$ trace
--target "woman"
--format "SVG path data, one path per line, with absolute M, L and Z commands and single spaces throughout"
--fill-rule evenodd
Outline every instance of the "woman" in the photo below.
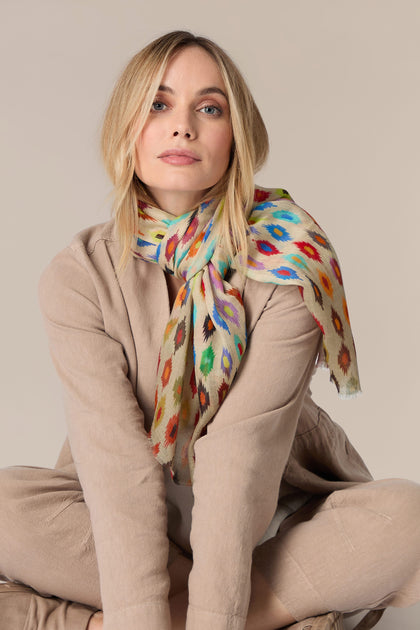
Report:
M 104 122 L 103 153 L 115 190 L 115 220 L 85 230 L 53 260 L 41 279 L 40 296 L 53 358 L 64 387 L 69 433 L 54 470 L 14 466 L 1 472 L 0 571 L 8 581 L 1 589 L 0 614 L 8 628 L 138 630 L 274 629 L 307 619 L 300 627 L 339 627 L 339 616 L 327 612 L 405 606 L 419 600 L 420 546 L 416 530 L 420 509 L 419 486 L 401 479 L 375 482 L 342 431 L 311 399 L 309 384 L 315 363 L 324 358 L 339 392 L 347 396 L 359 390 L 357 367 L 338 260 L 327 238 L 315 221 L 295 204 L 286 191 L 254 188 L 253 175 L 266 157 L 268 145 L 265 127 L 244 81 L 228 56 L 209 40 L 176 31 L 159 38 L 132 59 L 115 88 Z M 381 614 L 373 612 L 363 627 L 368 628 Z

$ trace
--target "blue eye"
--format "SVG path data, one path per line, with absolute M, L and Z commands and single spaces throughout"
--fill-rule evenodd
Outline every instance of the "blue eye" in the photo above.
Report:
M 222 110 L 219 108 L 215 106 L 211 105 L 206 105 L 201 108 L 200 111 L 204 111 L 204 113 L 215 116 L 221 115 L 222 114 Z
M 152 105 L 152 111 L 163 111 L 166 107 L 166 105 L 160 101 L 154 101 Z

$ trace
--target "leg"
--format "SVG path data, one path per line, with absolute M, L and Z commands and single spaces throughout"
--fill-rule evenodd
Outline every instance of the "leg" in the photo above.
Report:
M 89 624 L 90 620 L 95 613 L 95 609 L 84 605 L 52 597 L 43 597 L 31 588 L 18 584 L 9 582 L 0 584 L 0 626 L 6 630 L 84 630 L 88 627 L 93 630 Z
M 386 607 L 390 605 L 407 606 L 420 600 L 420 540 L 418 534 L 418 524 L 420 517 L 420 486 L 408 481 L 391 479 L 360 484 L 333 493 L 325 499 L 306 506 L 282 523 L 277 535 L 254 550 L 254 565 L 262 574 L 282 604 L 297 621 L 333 610 L 345 612 Z
M 253 566 L 251 572 L 251 594 L 245 629 L 246 630 L 271 630 L 294 623 L 296 620 L 282 603 L 273 591 L 263 575 Z
M 0 514 L 0 573 L 12 580 L 21 582 L 33 588 L 42 595 L 52 595 L 100 609 L 101 603 L 97 563 L 88 510 L 83 499 L 83 493 L 76 475 L 58 470 L 30 467 L 10 467 L 0 471 L 0 503 L 2 507 Z
M 171 585 L 169 593 L 169 601 L 171 614 L 172 630 L 185 630 L 186 618 L 188 603 L 188 579 L 190 571 L 192 567 L 192 561 L 174 548 L 171 543 L 173 559 L 168 568 Z M 103 616 L 101 612 L 97 612 L 91 619 L 87 630 L 102 630 L 103 626 Z
M 0 470 L 0 576 L 31 586 L 34 590 L 14 584 L 9 588 L 0 584 L 0 620 L 8 615 L 11 620 L 7 628 L 24 628 L 23 618 L 28 619 L 29 629 L 46 630 L 53 627 L 62 630 L 84 630 L 95 611 L 102 608 L 100 595 L 98 570 L 89 514 L 77 476 L 74 471 L 31 467 L 11 467 Z M 168 568 L 171 582 L 170 597 L 186 589 L 190 567 L 190 562 L 176 545 L 170 541 Z M 92 629 L 101 616 L 97 616 L 91 623 Z
M 29 587 L 11 582 L 0 584 L 0 615 L 1 625 L 8 629 L 33 630 L 102 630 L 103 626 L 103 613 L 88 606 L 54 597 L 44 597 Z M 192 562 L 180 553 L 177 554 L 169 568 L 171 583 L 169 598 L 173 623 L 173 630 L 184 630 L 188 600 L 187 581 Z
M 295 621 L 282 606 L 278 599 L 271 590 L 264 577 L 253 567 L 251 578 L 251 599 L 246 626 L 246 630 L 271 630 L 279 625 L 280 614 L 284 616 L 285 624 Z M 184 556 L 179 555 L 169 567 L 169 572 L 171 580 L 171 587 L 169 595 L 169 600 L 171 612 L 172 630 L 185 630 L 188 602 L 188 578 L 192 565 L 192 561 Z M 101 630 L 101 624 L 97 628 L 92 626 L 87 630 Z

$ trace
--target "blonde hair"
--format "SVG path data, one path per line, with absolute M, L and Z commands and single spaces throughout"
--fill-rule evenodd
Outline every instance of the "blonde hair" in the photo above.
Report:
M 122 247 L 120 270 L 125 267 L 131 248 L 136 226 L 138 200 L 148 203 L 153 202 L 146 187 L 135 174 L 135 143 L 146 122 L 167 65 L 175 53 L 188 46 L 199 46 L 209 53 L 216 63 L 223 79 L 229 103 L 233 136 L 231 159 L 226 172 L 221 179 L 202 199 L 225 197 L 222 221 L 222 235 L 228 254 L 232 259 L 239 252 L 246 253 L 247 217 L 252 206 L 254 190 L 254 173 L 263 165 L 268 153 L 268 135 L 262 118 L 245 81 L 234 63 L 222 49 L 209 39 L 184 31 L 173 31 L 162 36 L 152 42 L 133 57 L 123 72 L 114 89 L 105 115 L 102 133 L 102 152 L 106 168 L 114 186 L 114 209 L 117 231 Z

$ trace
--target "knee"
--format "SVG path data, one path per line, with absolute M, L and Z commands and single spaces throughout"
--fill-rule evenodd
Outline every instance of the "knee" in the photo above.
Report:
M 38 497 L 42 496 L 41 490 L 45 488 L 40 484 L 41 474 L 44 469 L 35 467 L 23 466 L 11 466 L 6 468 L 0 469 L 0 504 L 2 508 L 0 511 L 0 527 L 3 531 L 8 531 L 13 532 L 16 536 L 18 529 L 26 528 L 26 522 L 35 508 Z
M 385 550 L 389 544 L 396 553 L 403 548 L 412 550 L 412 553 L 420 557 L 420 538 L 418 534 L 418 524 L 420 520 L 420 485 L 412 481 L 402 479 L 392 478 L 358 484 L 343 493 L 338 492 L 334 498 L 334 507 L 349 507 L 365 533 L 369 531 L 371 535 L 371 541 Z
M 0 505 L 5 509 L 17 500 L 18 494 L 17 490 L 21 474 L 20 473 L 21 467 L 17 466 L 12 466 L 10 467 L 0 469 Z
M 20 544 L 20 538 L 19 529 L 22 525 L 21 510 L 19 474 L 18 467 L 9 467 L 0 469 L 0 503 L 1 507 L 0 514 L 0 573 L 11 577 L 13 573 L 12 564 L 13 555 L 16 551 L 16 546 Z
M 373 482 L 374 490 L 374 501 L 376 504 L 376 509 L 380 510 L 394 521 L 400 522 L 405 521 L 418 524 L 420 520 L 420 485 L 410 480 L 394 478 L 392 479 L 386 479 Z
M 416 558 L 420 561 L 420 537 L 418 533 L 418 525 L 420 521 L 420 485 L 412 481 L 404 479 L 387 479 L 376 482 L 374 502 L 376 511 L 382 513 L 390 519 L 393 541 L 393 545 L 395 550 L 399 549 L 400 553 L 404 554 L 409 553 L 413 559 Z

